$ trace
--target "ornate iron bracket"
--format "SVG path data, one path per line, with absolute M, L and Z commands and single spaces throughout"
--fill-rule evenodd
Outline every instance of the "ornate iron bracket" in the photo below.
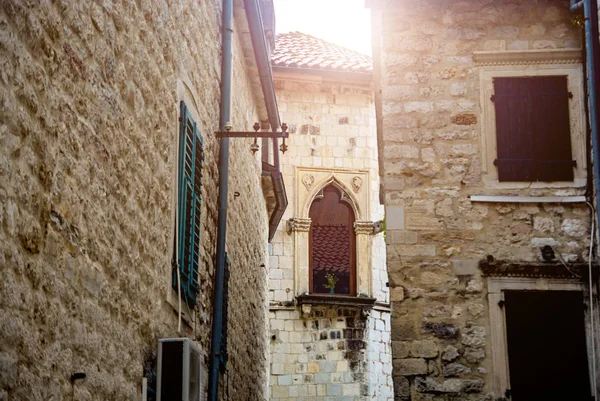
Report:
M 254 141 L 250 148 L 254 154 L 259 148 L 257 141 L 257 138 L 268 138 L 283 139 L 283 143 L 279 146 L 282 153 L 285 153 L 288 148 L 285 141 L 289 136 L 288 127 L 286 123 L 281 124 L 282 132 L 273 131 L 269 132 L 267 131 L 259 132 L 261 125 L 257 122 L 253 125 L 254 132 L 231 131 L 232 127 L 231 123 L 227 122 L 225 125 L 225 132 L 217 132 L 215 133 L 218 138 L 254 138 Z

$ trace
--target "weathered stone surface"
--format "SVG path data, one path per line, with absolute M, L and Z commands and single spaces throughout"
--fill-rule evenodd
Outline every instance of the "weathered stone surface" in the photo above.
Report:
M 568 236 L 575 237 L 581 237 L 586 234 L 588 230 L 586 225 L 581 220 L 577 219 L 565 219 L 562 224 L 561 228 Z
M 413 341 L 410 345 L 410 354 L 412 357 L 425 358 L 435 358 L 438 354 L 438 346 L 436 342 L 429 340 L 421 340 L 419 341 Z
M 428 369 L 426 360 L 422 358 L 409 358 L 405 359 L 394 359 L 393 362 L 394 374 L 402 376 L 410 376 L 427 374 Z
M 459 363 L 451 363 L 443 365 L 442 372 L 442 374 L 446 377 L 455 377 L 471 373 L 471 369 Z
M 457 125 L 472 125 L 476 123 L 477 121 L 477 117 L 473 114 L 468 113 L 464 113 L 462 114 L 458 114 L 452 117 L 452 122 Z
M 139 400 L 141 379 L 154 371 L 159 337 L 193 337 L 204 354 L 209 354 L 217 222 L 218 164 L 219 142 L 213 133 L 219 130 L 222 2 L 216 0 L 169 2 L 92 2 L 72 0 L 59 4 L 2 2 L 0 61 L 2 73 L 0 123 L 0 261 L 3 282 L 12 285 L 0 287 L 0 339 L 0 398 L 13 399 L 89 400 L 94 399 Z M 268 341 L 267 314 L 267 204 L 261 186 L 261 167 L 242 140 L 231 145 L 229 185 L 244 195 L 229 207 L 227 244 L 231 261 L 239 268 L 230 280 L 228 349 L 231 374 L 230 391 L 250 399 L 267 400 Z M 204 162 L 199 247 L 198 303 L 190 316 L 185 304 L 181 307 L 183 317 L 178 331 L 177 291 L 173 290 L 171 269 L 177 189 L 179 101 L 185 101 L 204 141 Z M 249 79 L 258 74 L 249 68 L 241 44 L 241 31 L 237 17 L 234 26 L 234 52 L 232 82 L 236 94 L 231 106 L 231 120 L 236 130 L 245 130 L 261 118 L 257 112 L 262 106 Z M 87 372 L 87 379 L 71 386 L 68 378 L 76 371 Z M 14 296 L 21 306 L 5 301 Z
M 465 347 L 463 355 L 466 360 L 471 363 L 477 363 L 484 359 L 486 355 L 485 352 L 485 348 L 481 348 Z
M 423 322 L 422 327 L 422 332 L 428 334 L 432 334 L 439 338 L 457 338 L 459 331 L 455 325 L 447 323 L 427 322 Z
M 406 228 L 418 233 L 412 250 L 388 247 L 387 258 L 406 291 L 406 299 L 393 318 L 421 325 L 410 341 L 429 339 L 438 343 L 438 356 L 428 359 L 428 378 L 438 373 L 463 378 L 474 374 L 486 376 L 454 387 L 455 393 L 444 393 L 443 381 L 411 380 L 413 399 L 432 401 L 444 398 L 461 400 L 482 401 L 490 397 L 481 393 L 484 381 L 492 379 L 478 368 L 492 366 L 487 337 L 490 325 L 487 305 L 486 278 L 482 276 L 477 264 L 489 255 L 499 260 L 539 264 L 542 258 L 538 248 L 549 245 L 559 249 L 564 259 L 581 260 L 589 239 L 589 212 L 583 205 L 563 204 L 486 203 L 473 201 L 471 195 L 569 196 L 579 194 L 578 189 L 557 184 L 497 182 L 497 169 L 492 163 L 497 156 L 492 149 L 496 141 L 489 129 L 493 118 L 482 112 L 494 85 L 482 78 L 488 71 L 514 68 L 507 66 L 475 64 L 478 51 L 503 52 L 507 50 L 563 49 L 578 45 L 577 28 L 569 25 L 570 15 L 567 4 L 552 0 L 549 5 L 519 0 L 515 2 L 497 2 L 491 7 L 462 2 L 441 3 L 429 0 L 422 2 L 407 0 L 403 2 L 377 2 L 383 12 L 382 37 L 384 54 L 409 54 L 419 58 L 419 62 L 395 73 L 395 79 L 405 86 L 395 99 L 388 101 L 409 104 L 404 110 L 410 124 L 393 124 L 400 114 L 383 115 L 385 147 L 393 143 L 409 148 L 411 157 L 399 161 L 386 158 L 382 160 L 385 174 L 401 180 L 404 186 L 385 198 L 387 202 L 402 202 L 406 209 Z M 403 35 L 425 35 L 431 39 L 431 47 L 424 53 L 403 43 L 398 47 L 397 38 L 387 38 L 400 25 Z M 383 77 L 392 72 L 383 62 Z M 419 394 L 417 388 L 429 390 Z
M 452 361 L 458 358 L 460 355 L 458 351 L 454 346 L 448 345 L 444 350 L 442 354 L 442 360 L 445 361 Z
M 480 293 L 483 289 L 483 282 L 482 282 L 478 280 L 470 280 L 467 284 L 466 288 L 466 292 L 469 293 Z
M 480 379 L 476 379 L 472 380 L 467 380 L 463 381 L 463 391 L 466 393 L 478 393 L 482 391 L 484 385 L 484 381 Z
M 394 388 L 395 400 L 404 401 L 410 401 L 410 385 L 409 381 L 406 377 L 400 376 L 394 376 L 393 382 Z
M 474 326 L 465 328 L 462 332 L 461 339 L 461 343 L 466 346 L 473 347 L 481 347 L 485 346 L 485 334 L 486 336 L 485 328 L 481 326 Z
M 427 393 L 452 394 L 457 394 L 461 392 L 463 388 L 463 384 L 461 380 L 457 379 L 451 379 L 439 382 L 431 378 L 427 378 L 417 377 L 414 382 L 415 388 L 418 392 Z
M 409 356 L 410 348 L 410 343 L 409 343 L 405 341 L 392 341 L 392 355 L 393 359 L 399 359 L 406 358 Z

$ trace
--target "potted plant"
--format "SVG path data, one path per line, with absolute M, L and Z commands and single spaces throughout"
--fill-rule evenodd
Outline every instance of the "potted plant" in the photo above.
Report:
M 328 289 L 330 294 L 334 294 L 334 290 L 337 282 L 338 281 L 338 277 L 332 273 L 327 273 L 325 276 L 327 283 L 323 286 Z

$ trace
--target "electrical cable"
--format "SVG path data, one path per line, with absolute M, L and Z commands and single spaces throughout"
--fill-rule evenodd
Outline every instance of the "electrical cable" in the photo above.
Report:
M 578 274 L 572 271 L 564 261 L 558 252 L 554 254 L 556 255 L 556 256 L 563 265 L 572 275 L 578 277 L 576 278 L 581 278 L 581 275 Z
M 181 315 L 182 311 L 181 304 L 181 292 L 180 275 L 180 271 L 177 267 L 178 295 L 178 333 L 182 332 L 181 331 Z

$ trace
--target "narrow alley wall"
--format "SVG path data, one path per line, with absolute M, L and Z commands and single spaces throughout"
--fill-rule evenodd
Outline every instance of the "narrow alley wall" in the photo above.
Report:
M 3 344 L 0 354 L 0 398 L 9 400 L 90 399 L 140 399 L 142 378 L 154 368 L 158 338 L 186 336 L 194 337 L 205 354 L 209 355 L 217 213 L 218 145 L 214 132 L 218 130 L 219 108 L 221 1 L 152 2 L 148 1 L 93 2 L 77 1 L 41 2 L 4 1 L 0 11 L 0 224 L 0 336 Z M 230 399 L 266 400 L 268 355 L 266 298 L 267 210 L 260 186 L 260 166 L 245 140 L 232 140 L 229 188 L 242 196 L 229 199 L 228 251 L 232 272 L 230 296 L 229 365 Z M 195 320 L 184 316 L 182 333 L 177 332 L 177 295 L 171 286 L 179 101 L 185 100 L 204 138 L 205 156 L 202 197 L 200 288 Z M 234 129 L 247 130 L 258 118 L 239 39 L 235 36 L 232 121 Z M 85 372 L 87 377 L 71 385 L 70 378 L 74 372 Z

